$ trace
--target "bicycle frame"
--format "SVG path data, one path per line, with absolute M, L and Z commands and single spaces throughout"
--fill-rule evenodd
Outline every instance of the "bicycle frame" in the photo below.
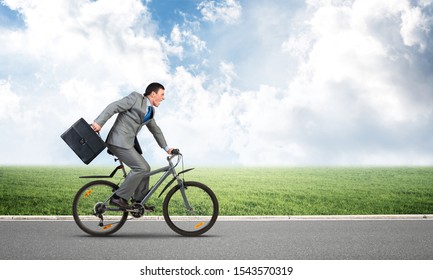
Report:
M 93 236 L 107 236 L 116 232 L 124 225 L 127 220 L 143 217 L 148 212 L 153 211 L 144 205 L 164 183 L 165 187 L 161 190 L 160 196 L 166 191 L 162 204 L 162 214 L 168 226 L 175 232 L 184 236 L 198 236 L 203 234 L 213 227 L 218 217 L 219 205 L 216 195 L 208 186 L 200 182 L 186 180 L 182 174 L 193 170 L 193 168 L 184 170 L 183 157 L 176 148 L 167 158 L 168 165 L 145 174 L 146 178 L 159 174 L 157 179 L 146 195 L 141 201 L 132 203 L 127 206 L 122 207 L 110 201 L 126 176 L 126 166 L 116 158 L 120 163 L 108 176 L 83 176 L 79 178 L 112 178 L 112 180 L 96 179 L 86 183 L 75 194 L 72 204 L 72 212 L 74 220 L 80 229 Z M 114 177 L 118 170 L 123 170 L 123 178 Z M 182 160 L 182 170 L 177 173 L 176 168 Z
M 166 179 L 171 175 L 174 177 L 169 181 L 161 192 L 158 197 L 159 197 L 171 186 L 174 181 L 177 181 L 180 186 L 180 190 L 187 209 L 191 211 L 191 207 L 189 203 L 185 194 L 183 180 L 179 176 L 180 174 L 188 172 L 194 169 L 194 168 L 187 169 L 177 173 L 175 169 L 181 160 L 183 155 L 179 153 L 179 154 L 167 156 L 167 160 L 170 165 L 146 173 L 144 177 L 150 177 L 159 173 L 164 172 L 164 173 L 158 180 L 149 190 L 149 191 L 140 203 L 143 206 L 150 198 Z M 126 177 L 126 172 L 122 160 L 114 159 L 119 161 L 120 164 L 112 171 L 110 175 L 106 176 L 97 175 L 85 176 L 80 176 L 80 178 L 112 178 L 116 174 L 118 170 L 123 170 L 123 176 Z M 115 192 L 113 192 L 104 203 L 107 203 L 111 199 Z M 177 156 L 177 162 L 173 164 L 172 159 Z

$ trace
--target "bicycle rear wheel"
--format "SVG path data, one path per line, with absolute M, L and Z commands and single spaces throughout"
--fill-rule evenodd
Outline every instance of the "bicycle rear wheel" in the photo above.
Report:
M 118 187 L 116 184 L 108 181 L 92 181 L 82 187 L 77 193 L 73 201 L 73 205 L 72 210 L 74 219 L 77 225 L 86 233 L 96 236 L 105 236 L 114 233 L 120 229 L 126 221 L 128 214 L 129 213 L 117 207 L 113 207 L 109 205 L 107 200 Z
M 184 188 L 181 188 L 179 184 L 171 189 L 164 200 L 163 207 L 163 214 L 166 222 L 171 229 L 180 234 L 186 236 L 197 236 L 209 231 L 217 220 L 219 208 L 217 198 L 211 189 L 202 183 L 189 181 L 191 182 L 184 182 Z M 185 195 L 182 194 L 183 190 Z

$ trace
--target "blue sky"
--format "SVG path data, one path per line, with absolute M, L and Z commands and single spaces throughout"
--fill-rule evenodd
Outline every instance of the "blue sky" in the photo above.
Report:
M 159 81 L 166 86 L 166 101 L 158 108 L 157 121 L 164 132 L 169 144 L 183 150 L 189 165 L 299 166 L 314 165 L 433 165 L 433 159 L 433 41 L 433 0 L 388 0 L 384 1 L 362 0 L 290 0 L 286 1 L 192 0 L 169 1 L 103 0 L 52 1 L 2 0 L 0 7 L 0 128 L 4 133 L 0 141 L 0 165 L 47 165 L 82 164 L 58 136 L 79 118 L 83 117 L 90 122 L 110 103 L 133 91 L 143 92 L 148 82 Z M 151 165 L 164 164 L 164 154 L 144 128 L 139 138 Z M 104 153 L 91 164 L 107 164 L 111 159 Z M 106 136 L 115 118 L 102 129 L 102 137 Z
M 4 27 L 11 28 L 22 28 L 24 27 L 24 23 L 21 17 L 19 12 L 12 10 L 6 5 L 2 4 L 1 6 L 0 4 L 0 25 Z

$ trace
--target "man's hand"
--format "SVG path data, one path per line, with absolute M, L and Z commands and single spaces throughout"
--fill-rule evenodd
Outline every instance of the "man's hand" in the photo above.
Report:
M 169 149 L 168 149 L 167 153 L 170 154 L 171 154 L 174 149 L 175 148 L 171 148 Z
M 170 148 L 172 149 L 169 149 L 168 153 L 172 155 L 180 155 L 180 153 L 179 149 L 175 148 Z
M 92 129 L 96 132 L 99 132 L 101 130 L 101 126 L 95 122 L 94 121 L 91 125 Z

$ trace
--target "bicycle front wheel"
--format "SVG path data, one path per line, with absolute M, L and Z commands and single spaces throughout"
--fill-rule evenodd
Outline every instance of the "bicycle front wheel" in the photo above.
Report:
M 74 219 L 77 225 L 86 233 L 96 236 L 105 236 L 113 233 L 120 229 L 126 221 L 128 214 L 129 213 L 119 208 L 108 205 L 108 199 L 118 186 L 111 182 L 107 181 L 93 181 L 83 186 L 77 193 L 73 201 L 73 205 L 72 210 Z
M 212 190 L 204 184 L 197 182 L 184 182 L 184 186 L 183 188 L 179 185 L 172 188 L 167 195 L 163 204 L 163 214 L 166 222 L 171 229 L 180 234 L 186 236 L 197 236 L 209 231 L 217 220 L 219 208 L 218 201 Z

